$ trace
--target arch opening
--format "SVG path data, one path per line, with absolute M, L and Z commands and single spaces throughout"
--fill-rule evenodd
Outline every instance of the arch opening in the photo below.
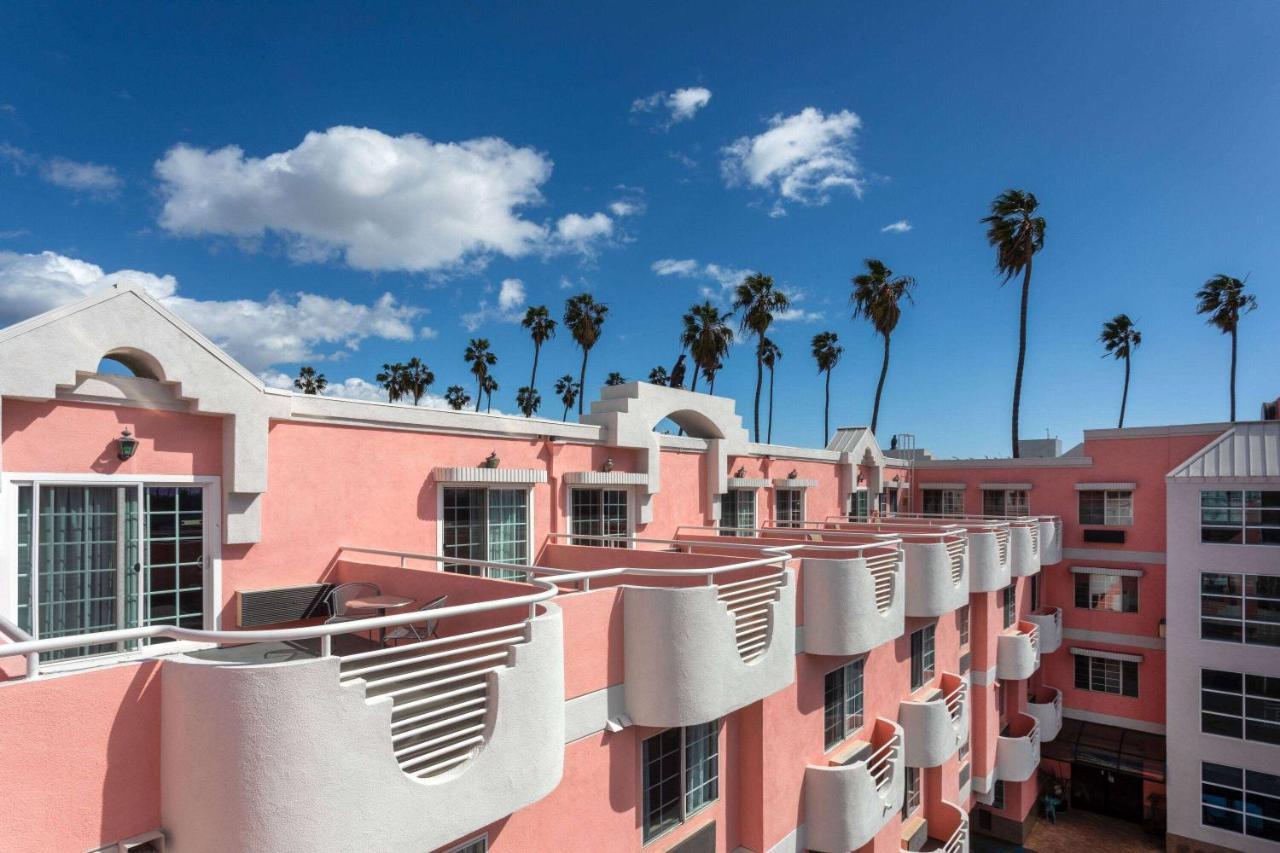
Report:
M 104 354 L 96 370 L 101 373 L 130 376 L 164 382 L 164 372 L 158 360 L 153 356 L 141 350 L 126 347 L 114 349 Z
M 675 432 L 682 429 L 685 435 L 695 438 L 710 439 L 721 439 L 725 437 L 723 430 L 708 416 L 700 412 L 692 410 L 677 410 L 666 415 L 654 425 L 653 430 L 657 432 Z

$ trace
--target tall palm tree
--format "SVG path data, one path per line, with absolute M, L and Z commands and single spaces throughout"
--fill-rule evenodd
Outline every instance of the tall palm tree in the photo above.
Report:
M 1207 322 L 1215 326 L 1223 333 L 1231 335 L 1230 394 L 1230 421 L 1236 422 L 1236 381 L 1238 324 L 1241 317 L 1257 308 L 1256 296 L 1244 293 L 1245 281 L 1224 275 L 1218 274 L 1206 282 L 1196 295 L 1198 300 L 1197 313 L 1208 315 Z
M 609 373 L 605 381 L 606 386 L 613 386 L 625 384 L 627 380 L 624 377 L 620 372 L 615 371 Z
M 776 363 L 782 359 L 782 351 L 771 339 L 765 338 L 762 342 L 761 347 L 763 364 L 769 371 L 768 411 L 767 426 L 767 443 L 772 443 L 773 402 L 774 398 L 774 378 Z
M 405 365 L 401 363 L 390 364 L 384 363 L 382 372 L 378 373 L 375 378 L 378 384 L 382 386 L 388 393 L 388 403 L 398 402 L 405 395 L 404 382 L 404 375 Z
M 429 387 L 434 383 L 435 376 L 428 366 L 417 357 L 412 357 L 404 367 L 402 374 L 402 384 L 404 392 L 407 396 L 412 396 L 414 405 L 417 406 Z
M 728 322 L 733 316 L 732 312 L 723 312 L 708 299 L 703 304 L 693 306 L 683 317 L 682 345 L 688 349 L 692 357 L 694 368 L 690 391 L 695 391 L 700 371 L 705 374 L 709 365 L 720 362 L 727 357 L 734 334 Z
M 499 389 L 499 384 L 492 374 L 487 373 L 482 380 L 482 390 L 486 397 L 486 412 L 491 412 L 492 406 L 492 394 Z
M 567 414 L 578 398 L 579 388 L 571 374 L 565 374 L 557 380 L 555 387 L 555 391 L 564 406 L 564 412 L 562 417 L 562 421 L 567 421 Z
M 715 380 L 718 373 L 723 368 L 723 361 L 718 358 L 703 368 L 703 372 L 708 381 L 708 393 L 714 396 L 715 390 Z
M 463 386 L 459 385 L 452 385 L 447 388 L 444 397 L 446 402 L 454 411 L 459 411 L 466 407 L 470 402 L 471 398 L 466 392 Z
M 554 336 L 557 323 L 549 314 L 548 308 L 544 305 L 528 307 L 520 324 L 529 332 L 535 349 L 530 382 L 527 388 L 536 389 L 536 375 L 538 367 L 541 345 Z
M 477 383 L 477 394 L 475 411 L 479 412 L 482 398 L 484 393 L 484 379 L 488 374 L 489 368 L 496 364 L 497 356 L 489 350 L 490 343 L 488 339 L 481 338 L 479 339 L 471 339 L 464 353 L 464 358 L 470 365 L 470 372 L 475 376 Z
M 883 338 L 883 360 L 874 401 L 871 428 L 872 434 L 876 432 L 879 410 L 890 358 L 890 344 L 891 336 L 901 317 L 901 301 L 912 302 L 911 291 L 916 287 L 915 279 L 909 276 L 896 276 L 881 260 L 868 258 L 864 261 L 867 271 L 854 277 L 851 301 L 854 306 L 853 319 L 865 318 Z
M 666 368 L 660 364 L 651 370 L 647 380 L 650 384 L 662 386 L 667 386 L 669 383 L 669 377 Z
M 758 273 L 751 273 L 735 289 L 733 309 L 743 311 L 739 330 L 756 338 L 757 374 L 754 401 L 753 439 L 759 440 L 760 402 L 764 370 L 763 345 L 766 334 L 776 315 L 786 310 L 790 305 L 790 298 L 775 286 L 772 277 Z
M 583 353 L 578 384 L 578 414 L 583 415 L 583 399 L 582 390 L 585 386 L 585 375 L 589 352 L 598 341 L 602 327 L 609 309 L 607 305 L 596 302 L 590 294 L 584 293 L 568 298 L 565 303 L 564 322 Z
M 328 384 L 324 374 L 316 372 L 312 366 L 302 366 L 297 377 L 293 383 L 295 388 L 305 394 L 317 395 L 323 392 Z
M 1012 410 L 1011 435 L 1013 458 L 1019 458 L 1019 416 L 1022 381 L 1025 361 L 1028 302 L 1034 255 L 1043 248 L 1046 223 L 1044 217 L 1035 216 L 1039 204 L 1033 193 L 1011 189 L 999 195 L 991 204 L 991 214 L 980 221 L 988 226 L 986 237 L 989 244 L 997 250 L 996 270 L 1003 276 L 1002 285 L 1019 273 L 1023 274 L 1020 314 L 1019 344 Z
M 814 335 L 811 344 L 811 350 L 820 374 L 825 374 L 824 429 L 823 448 L 827 445 L 829 438 L 829 417 L 830 383 L 831 373 L 843 354 L 844 348 L 838 344 L 838 337 L 836 333 L 828 331 Z
M 541 397 L 536 388 L 526 386 L 518 389 L 517 396 L 517 405 L 526 417 L 532 417 L 539 409 L 541 402 Z
M 1124 360 L 1124 383 L 1118 428 L 1123 428 L 1130 377 L 1130 365 L 1132 353 L 1140 346 L 1142 338 L 1141 334 L 1127 314 L 1122 313 L 1105 322 L 1099 339 L 1103 344 L 1107 355 Z

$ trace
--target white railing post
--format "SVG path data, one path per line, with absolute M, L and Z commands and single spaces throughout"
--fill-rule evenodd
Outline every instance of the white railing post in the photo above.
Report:
M 320 649 L 320 656 L 326 658 L 332 656 L 332 635 L 326 634 L 321 636 Z

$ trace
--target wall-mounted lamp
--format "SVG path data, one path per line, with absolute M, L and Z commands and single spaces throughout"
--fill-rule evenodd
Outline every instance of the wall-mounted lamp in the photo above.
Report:
M 857 483 L 861 484 L 866 482 L 866 475 L 859 473 L 857 477 Z
M 139 442 L 133 436 L 127 427 L 122 430 L 121 435 L 116 439 L 117 447 L 117 458 L 122 461 L 128 461 L 135 453 Z
M 738 468 L 734 473 L 734 477 L 739 479 L 744 478 L 746 473 L 745 466 Z
M 613 471 L 614 467 L 614 462 L 612 457 L 607 457 L 602 466 L 602 471 L 605 473 L 609 473 Z
M 1158 638 L 1166 638 L 1167 632 L 1167 626 L 1166 619 L 1160 618 L 1158 625 Z
M 899 475 L 895 475 L 893 479 L 894 484 L 895 483 L 901 483 L 901 476 Z
M 488 469 L 494 469 L 499 468 L 500 460 L 495 451 L 492 452 L 485 458 L 480 467 Z
M 788 479 L 797 479 L 798 473 L 796 469 L 792 469 L 787 476 Z

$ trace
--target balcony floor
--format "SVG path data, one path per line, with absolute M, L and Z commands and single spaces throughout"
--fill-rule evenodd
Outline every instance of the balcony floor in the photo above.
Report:
M 1141 825 L 1077 809 L 1064 813 L 1059 813 L 1056 826 L 1039 817 L 1023 847 L 978 833 L 971 834 L 971 850 L 975 853 L 1013 853 L 1017 851 L 1033 851 L 1037 853 L 1080 853 L 1083 849 L 1093 853 L 1131 853 L 1143 850 L 1164 850 L 1163 836 L 1158 839 L 1146 833 Z
M 296 660 L 320 657 L 320 639 L 300 641 L 251 643 L 240 645 L 206 649 L 188 653 L 190 657 L 230 664 L 251 665 L 286 662 Z M 354 635 L 335 635 L 331 646 L 335 655 L 340 656 L 375 649 L 377 644 L 363 637 Z

